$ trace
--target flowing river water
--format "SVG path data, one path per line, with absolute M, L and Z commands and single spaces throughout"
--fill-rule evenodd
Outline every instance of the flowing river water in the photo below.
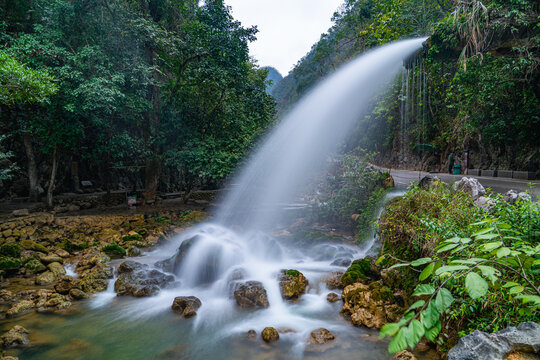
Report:
M 399 74 L 404 60 L 418 50 L 425 38 L 401 41 L 377 49 L 359 57 L 322 82 L 296 105 L 270 133 L 235 179 L 233 189 L 224 197 L 213 221 L 199 225 L 178 236 L 163 246 L 132 260 L 151 265 L 173 257 L 183 242 L 196 239 L 178 268 L 172 273 L 176 280 L 173 286 L 161 290 L 157 296 L 145 298 L 116 297 L 112 284 L 107 291 L 77 305 L 66 314 L 26 314 L 15 321 L 32 330 L 32 346 L 19 352 L 21 359 L 55 360 L 60 359 L 214 359 L 389 359 L 386 340 L 378 340 L 378 331 L 353 327 L 339 315 L 341 303 L 328 303 L 326 298 L 329 291 L 323 279 L 331 272 L 346 269 L 340 265 L 342 260 L 363 258 L 375 244 L 374 237 L 361 245 L 345 241 L 318 243 L 282 235 L 289 213 L 283 210 L 285 204 L 294 202 L 310 180 L 312 175 L 323 171 L 329 154 L 337 150 L 358 119 L 369 111 L 372 100 Z M 264 309 L 248 310 L 239 308 L 231 296 L 230 282 L 237 278 L 240 273 L 242 280 L 260 281 L 266 290 L 270 306 Z M 282 269 L 294 269 L 303 273 L 309 281 L 308 291 L 297 302 L 288 302 L 282 299 L 277 278 Z M 194 319 L 183 319 L 170 310 L 176 296 L 196 296 L 203 302 Z M 274 344 L 266 344 L 260 338 L 246 339 L 247 330 L 255 330 L 259 334 L 268 325 L 281 331 L 280 340 Z M 314 346 L 306 342 L 311 330 L 325 328 L 335 333 L 336 339 L 326 344 Z

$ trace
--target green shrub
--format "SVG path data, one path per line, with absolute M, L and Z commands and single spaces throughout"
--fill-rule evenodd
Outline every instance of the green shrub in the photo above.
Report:
M 135 241 L 139 241 L 143 240 L 143 238 L 142 236 L 138 234 L 133 234 L 135 235 L 128 235 L 123 237 L 123 240 L 127 242 Z
M 81 243 L 76 243 L 68 239 L 66 239 L 63 244 L 64 251 L 65 250 L 71 253 L 72 253 L 83 250 L 87 248 L 87 244 Z
M 376 279 L 380 276 L 376 272 L 372 270 L 371 265 L 372 259 L 368 258 L 363 259 L 355 260 L 341 277 L 341 284 L 344 286 L 350 285 L 359 282 L 364 282 L 370 279 Z

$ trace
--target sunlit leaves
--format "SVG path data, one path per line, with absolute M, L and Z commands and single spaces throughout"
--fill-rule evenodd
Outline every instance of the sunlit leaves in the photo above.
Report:
M 474 272 L 470 272 L 467 276 L 465 280 L 465 286 L 469 295 L 474 299 L 480 298 L 486 294 L 489 287 L 486 281 L 480 276 Z

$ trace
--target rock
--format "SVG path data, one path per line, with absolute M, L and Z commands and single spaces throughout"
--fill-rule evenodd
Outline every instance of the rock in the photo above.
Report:
M 72 306 L 72 303 L 63 295 L 56 293 L 50 293 L 45 302 L 39 305 L 37 311 L 41 313 L 46 312 L 50 312 L 54 311 L 68 308 Z
M 56 293 L 57 292 L 65 295 L 69 293 L 71 289 L 80 287 L 80 281 L 73 278 L 74 277 L 68 276 L 64 276 L 59 280 L 55 286 Z
M 333 333 L 328 330 L 324 328 L 320 328 L 312 331 L 309 339 L 308 340 L 309 343 L 318 344 L 323 344 L 335 339 L 335 337 Z
M 7 311 L 6 315 L 9 317 L 13 317 L 28 310 L 33 309 L 35 306 L 34 302 L 29 300 L 21 300 L 17 302 Z
M 200 240 L 200 236 L 197 235 L 189 239 L 183 241 L 179 247 L 173 261 L 172 266 L 172 272 L 176 274 L 177 272 L 180 268 L 183 260 L 188 253 L 191 248 Z
M 339 258 L 335 260 L 331 263 L 332 266 L 336 266 L 347 267 L 351 264 L 352 260 L 347 258 Z
M 279 334 L 277 330 L 275 328 L 271 327 L 265 327 L 261 333 L 261 335 L 263 340 L 268 343 L 275 342 L 279 340 Z
M 434 184 L 435 182 L 440 181 L 441 181 L 437 176 L 427 175 L 426 175 L 419 181 L 418 186 L 423 189 L 425 190 L 429 190 Z
M 31 240 L 27 239 L 20 241 L 21 248 L 22 247 L 27 250 L 32 250 L 45 253 L 49 253 L 49 251 L 46 247 Z
M 0 357 L 0 360 L 19 360 L 19 358 L 18 357 L 8 356 L 3 356 L 5 357 Z
M 164 273 L 154 269 L 150 269 L 149 265 L 143 264 L 129 260 L 124 262 L 119 266 L 117 271 L 118 279 L 115 281 L 114 288 L 118 296 L 126 296 L 143 297 L 154 296 L 163 288 L 165 288 L 174 281 L 174 276 L 165 274 Z
M 540 356 L 530 353 L 516 352 L 511 354 L 504 360 L 540 360 Z
M 327 301 L 331 303 L 334 303 L 340 300 L 340 296 L 337 294 L 333 292 L 332 292 L 327 295 Z
M 57 255 L 62 258 L 66 258 L 70 257 L 70 253 L 63 249 L 58 249 L 55 251 L 56 255 Z M 59 262 L 61 261 L 56 261 Z
M 413 354 L 406 350 L 404 350 L 396 354 L 391 358 L 394 360 L 416 360 L 416 358 Z
M 67 206 L 68 211 L 71 212 L 75 212 L 80 210 L 80 207 L 77 205 L 71 204 Z
M 257 334 L 255 330 L 252 329 L 250 330 L 246 333 L 246 338 L 250 340 L 255 340 L 257 338 Z
M 39 261 L 33 258 L 30 258 L 29 260 L 25 262 L 24 266 L 27 270 L 27 274 L 34 274 L 42 272 L 46 270 L 48 268 Z
M 172 310 L 177 313 L 181 315 L 185 318 L 189 318 L 194 316 L 198 313 L 196 312 L 201 305 L 201 301 L 197 297 L 191 296 L 186 297 L 176 297 L 173 302 L 172 306 Z
M 301 295 L 305 293 L 308 281 L 300 271 L 294 270 L 282 270 L 279 276 L 279 282 L 280 290 L 281 294 L 284 299 L 293 301 L 298 300 Z
M 45 264 L 55 263 L 63 263 L 63 259 L 59 255 L 53 254 L 49 254 L 51 255 L 41 256 L 40 257 L 40 261 Z
M 42 273 L 37 276 L 35 281 L 36 285 L 48 285 L 52 284 L 55 280 L 56 278 L 53 272 L 49 271 L 45 271 L 47 272 Z
M 80 300 L 85 299 L 90 297 L 90 296 L 81 290 L 77 288 L 72 288 L 69 292 L 69 294 L 72 298 L 76 300 Z
M 328 289 L 332 290 L 337 289 L 342 289 L 343 287 L 341 283 L 341 278 L 345 272 L 341 271 L 336 271 L 338 272 L 333 272 L 328 275 L 324 280 L 328 288 Z
M 482 196 L 486 194 L 486 190 L 485 189 L 476 178 L 468 177 L 463 177 L 462 179 L 454 183 L 453 188 L 456 191 L 462 191 L 466 192 L 475 200 Z
M 80 278 L 80 282 L 81 290 L 87 293 L 92 293 L 104 291 L 106 290 L 110 279 L 113 277 L 113 271 L 112 267 L 105 264 L 96 264 L 95 266 L 81 273 Z
M 345 287 L 342 296 L 344 303 L 341 313 L 346 317 L 349 317 L 354 325 L 380 329 L 385 323 L 398 321 L 403 313 L 403 309 L 396 304 L 396 299 L 389 288 L 381 284 L 381 280 L 367 285 L 360 283 L 356 283 Z
M 66 271 L 64 267 L 58 262 L 53 262 L 48 265 L 48 269 L 54 274 L 55 278 L 57 278 L 65 275 L 66 273 Z
M 28 344 L 29 342 L 28 337 L 29 331 L 20 325 L 16 325 L 12 328 L 0 338 L 3 348 L 10 348 Z
M 503 197 L 505 200 L 507 202 L 512 205 L 517 201 L 518 197 L 518 192 L 515 190 L 511 189 L 504 194 Z
M 267 308 L 269 304 L 266 291 L 263 286 L 261 282 L 255 281 L 249 281 L 247 282 L 238 284 L 234 292 L 234 297 L 237 303 L 240 307 L 247 308 Z
M 540 325 L 533 322 L 524 322 L 515 327 L 509 327 L 495 333 L 490 334 L 477 330 L 470 334 L 460 339 L 457 345 L 448 352 L 448 360 L 467 360 L 471 359 L 480 360 L 503 360 L 512 353 L 517 351 L 525 353 L 531 353 L 540 354 Z
M 27 209 L 17 209 L 12 212 L 12 215 L 17 217 L 28 216 L 29 214 L 29 210 Z
M 382 184 L 385 189 L 387 189 L 395 187 L 395 183 L 393 178 L 389 173 L 388 176 L 382 180 Z
M 482 208 L 485 210 L 488 210 L 495 206 L 495 202 L 490 198 L 485 196 L 482 196 L 478 197 L 474 202 L 475 206 Z

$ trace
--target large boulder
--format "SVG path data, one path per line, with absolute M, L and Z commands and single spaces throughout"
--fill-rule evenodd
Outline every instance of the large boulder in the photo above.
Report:
M 180 245 L 175 255 L 172 257 L 165 260 L 162 260 L 155 263 L 155 267 L 167 272 L 176 273 L 180 270 L 182 263 L 184 259 L 193 246 L 200 240 L 200 236 L 196 235 L 196 236 L 190 238 L 183 241 Z
M 533 322 L 524 322 L 515 327 L 510 327 L 495 333 L 490 334 L 477 330 L 470 334 L 460 339 L 457 345 L 448 352 L 448 360 L 468 360 L 472 359 L 479 360 L 503 360 L 509 355 L 514 352 L 540 354 L 540 325 Z
M 403 314 L 404 309 L 396 304 L 397 299 L 389 288 L 383 285 L 381 281 L 373 282 L 368 285 L 357 283 L 345 287 L 342 296 L 344 303 L 341 314 L 350 319 L 353 325 L 379 329 L 385 324 L 391 322 L 397 322 Z
M 301 295 L 305 293 L 308 281 L 300 271 L 294 270 L 282 270 L 279 276 L 279 285 L 281 294 L 284 299 L 293 301 L 298 300 Z
M 16 325 L 12 328 L 0 338 L 1 345 L 3 349 L 10 348 L 25 345 L 29 343 L 28 337 L 29 331 L 20 325 Z
M 462 179 L 454 183 L 453 188 L 456 191 L 463 191 L 468 193 L 475 200 L 482 196 L 486 194 L 486 190 L 485 189 L 476 178 L 468 177 L 463 177 Z
M 114 285 L 114 289 L 118 296 L 123 296 L 146 297 L 156 295 L 160 290 L 160 289 L 168 287 L 174 280 L 174 276 L 167 274 L 155 269 L 151 269 L 148 264 L 143 264 L 132 261 L 125 261 L 118 267 L 117 272 L 118 277 Z
M 269 307 L 269 304 L 267 294 L 261 282 L 255 281 L 248 281 L 246 282 L 237 284 L 234 293 L 234 297 L 237 303 L 240 307 L 247 308 L 265 308 Z
M 433 187 L 436 182 L 440 182 L 441 181 L 437 176 L 427 175 L 426 175 L 419 181 L 418 186 L 423 189 L 425 190 L 429 190 L 432 186 Z
M 34 308 L 35 306 L 34 302 L 29 300 L 20 300 L 11 306 L 11 308 L 7 311 L 6 315 L 9 317 L 13 317 L 19 315 L 19 314 Z
M 55 290 L 57 293 L 65 295 L 70 293 L 71 290 L 75 288 L 80 289 L 80 281 L 70 276 L 65 276 L 58 280 L 58 281 L 55 285 Z
M 197 297 L 191 296 L 186 297 L 176 297 L 173 302 L 171 309 L 185 318 L 189 318 L 194 316 L 198 313 L 196 312 L 201 305 L 201 301 Z
M 370 282 L 375 281 L 380 279 L 380 270 L 375 263 L 375 259 L 371 257 L 365 257 L 365 258 L 356 260 L 352 262 L 350 266 L 341 278 L 341 284 L 342 288 L 349 285 L 359 282 L 366 284 Z

